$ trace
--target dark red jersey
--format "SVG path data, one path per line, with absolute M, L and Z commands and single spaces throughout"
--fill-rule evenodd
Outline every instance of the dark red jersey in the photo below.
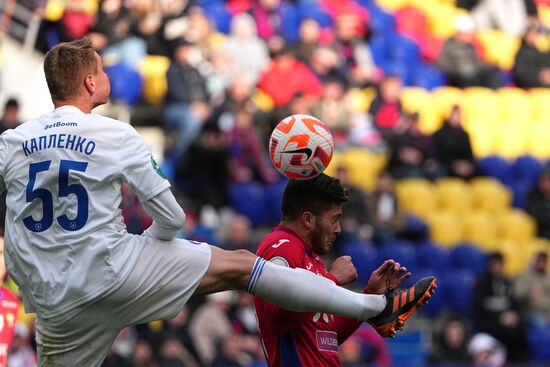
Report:
M 15 328 L 15 325 L 19 307 L 19 301 L 18 297 L 5 288 L 1 287 L 0 290 L 0 367 L 6 367 L 8 351 L 12 341 Z
M 359 321 L 328 314 L 314 313 L 300 313 L 289 311 L 266 301 L 258 297 L 254 297 L 254 302 L 259 323 L 260 332 L 266 353 L 269 367 L 292 367 L 303 366 L 330 367 L 341 366 L 338 353 L 338 345 L 350 336 L 360 325 Z M 324 263 L 297 234 L 285 227 L 279 226 L 266 236 L 258 246 L 257 255 L 267 260 L 293 268 L 303 268 L 336 282 L 335 278 L 327 271 Z

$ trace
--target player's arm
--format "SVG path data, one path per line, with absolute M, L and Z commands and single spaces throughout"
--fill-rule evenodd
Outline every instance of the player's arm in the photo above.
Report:
M 180 207 L 172 193 L 168 188 L 156 196 L 142 203 L 146 211 L 153 219 L 153 223 L 143 234 L 143 235 L 156 238 L 162 240 L 170 240 L 175 239 L 176 235 L 183 225 L 185 221 L 185 214 L 182 208 Z

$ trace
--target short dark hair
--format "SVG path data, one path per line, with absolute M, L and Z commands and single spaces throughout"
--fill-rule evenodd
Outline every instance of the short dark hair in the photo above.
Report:
M 90 73 L 96 75 L 98 72 L 98 67 L 94 49 L 90 40 L 85 38 L 76 40 L 69 42 L 61 43 L 53 47 L 46 55 L 44 61 L 44 70 L 48 87 L 53 101 L 58 100 L 62 101 L 70 99 L 76 93 L 83 78 Z
M 349 197 L 349 193 L 347 189 L 343 187 L 338 179 L 329 176 L 322 173 L 313 179 L 305 180 L 290 180 L 287 184 L 283 194 L 281 207 L 284 220 L 295 220 L 302 213 L 306 211 L 312 212 L 313 214 L 318 215 L 329 208 L 333 204 L 341 204 L 347 201 Z
M 5 104 L 5 109 L 10 108 L 17 108 L 19 107 L 19 103 L 17 99 L 12 97 L 8 99 Z

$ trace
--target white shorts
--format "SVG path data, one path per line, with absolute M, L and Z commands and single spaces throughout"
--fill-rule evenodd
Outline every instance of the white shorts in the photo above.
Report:
M 84 367 L 101 365 L 119 331 L 127 326 L 175 317 L 193 294 L 207 271 L 211 258 L 210 246 L 204 243 L 197 243 L 179 239 L 167 242 L 144 237 L 144 242 L 137 263 L 128 276 L 116 289 L 95 301 L 72 310 L 68 313 L 49 319 L 37 319 L 36 336 L 38 348 L 39 366 L 79 366 Z

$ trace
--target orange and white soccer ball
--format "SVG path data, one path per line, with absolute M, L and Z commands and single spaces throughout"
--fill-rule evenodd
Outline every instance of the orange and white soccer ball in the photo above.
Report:
M 310 179 L 315 177 L 325 170 L 331 160 L 333 155 L 334 147 L 332 136 L 325 124 L 315 117 L 308 115 L 300 115 L 298 114 L 289 116 L 282 120 L 274 129 L 270 137 L 269 146 L 270 157 L 273 164 L 277 170 L 285 176 L 291 179 Z

